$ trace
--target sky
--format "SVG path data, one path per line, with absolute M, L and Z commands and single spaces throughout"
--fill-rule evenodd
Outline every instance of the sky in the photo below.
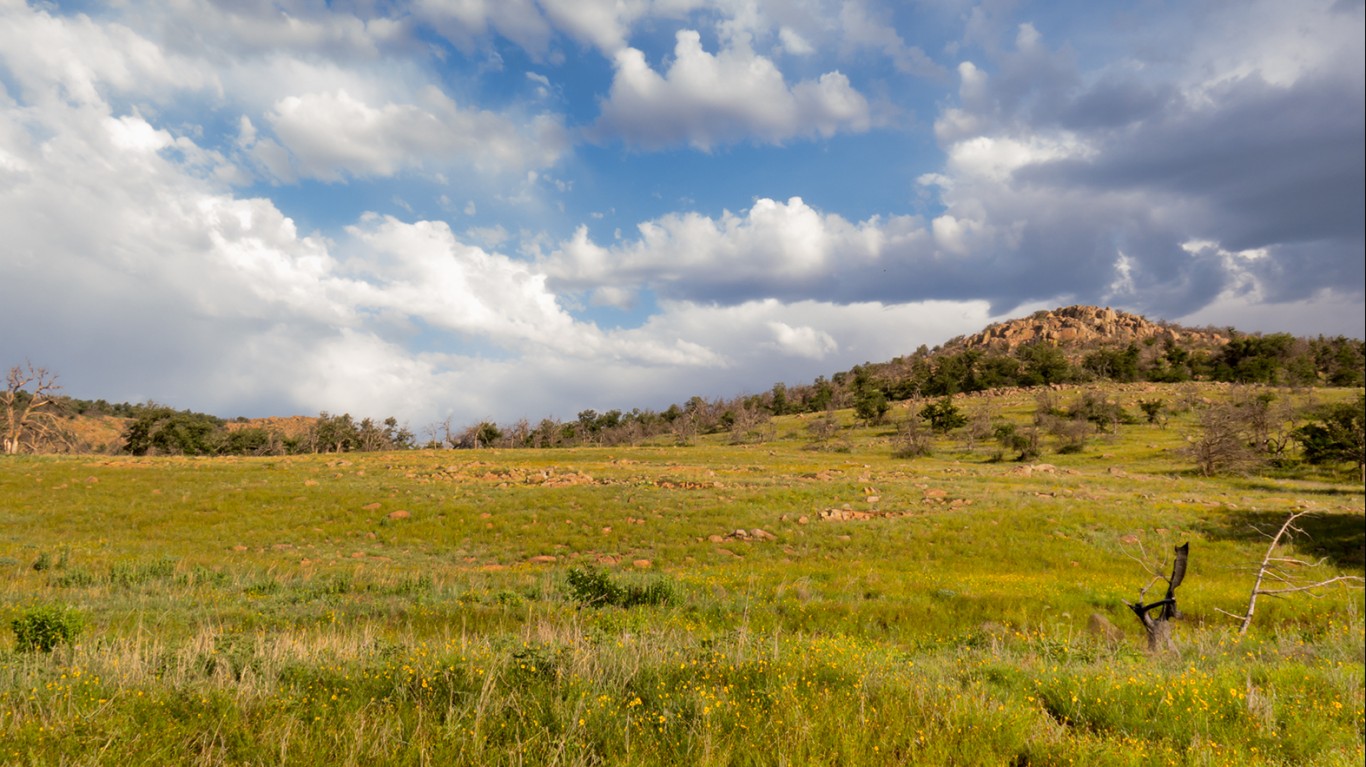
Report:
M 690 397 L 737 397 L 909 353 L 1038 309 L 1081 303 L 1125 309 L 1155 319 L 1266 332 L 1363 337 L 1366 245 L 1366 27 L 1361 0 L 1057 2 L 994 0 L 130 0 L 0 3 L 0 366 L 29 362 L 57 373 L 68 395 L 163 404 L 230 417 L 350 412 L 357 417 L 397 416 L 416 430 L 441 421 L 572 419 L 582 409 L 662 408 Z

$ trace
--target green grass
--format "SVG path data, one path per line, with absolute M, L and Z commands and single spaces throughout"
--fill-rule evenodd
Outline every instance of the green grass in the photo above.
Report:
M 1322 576 L 1363 573 L 1363 490 L 1350 471 L 1287 469 L 1261 476 L 1200 478 L 1180 452 L 1197 416 L 1178 411 L 1166 428 L 1131 423 L 1064 456 L 1045 440 L 1044 468 L 990 460 L 993 446 L 941 438 L 929 458 L 892 459 L 894 426 L 849 429 L 829 445 L 812 445 L 804 426 L 817 416 L 777 418 L 775 442 L 729 446 L 721 435 L 693 445 L 535 451 L 422 452 L 257 459 L 11 457 L 0 462 L 0 627 L 33 610 L 68 605 L 82 618 L 83 632 L 47 653 L 21 651 L 10 631 L 0 636 L 0 763 L 27 764 L 947 764 L 1360 764 L 1366 753 L 1362 590 L 1262 599 L 1248 637 L 1218 610 L 1241 611 L 1266 542 L 1252 526 L 1273 527 L 1297 508 L 1316 509 L 1292 553 L 1322 562 Z M 1192 545 L 1173 654 L 1150 655 L 1127 607 L 1150 578 L 1135 557 L 1156 561 L 1186 540 Z M 1138 399 L 1220 397 L 1223 388 L 1107 388 L 1134 414 Z M 1024 392 L 990 400 L 998 418 L 1027 423 L 1035 396 Z M 629 608 L 583 598 L 593 594 L 661 594 Z M 1118 639 L 1090 627 L 1101 617 L 1120 630 Z M 959 400 L 968 413 L 987 398 Z

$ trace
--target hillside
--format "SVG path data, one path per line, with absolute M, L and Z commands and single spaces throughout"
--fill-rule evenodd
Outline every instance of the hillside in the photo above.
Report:
M 1111 381 L 1167 383 L 1214 381 L 1265 385 L 1360 387 L 1366 377 L 1366 348 L 1359 339 L 1296 338 L 1288 334 L 1246 334 L 1231 328 L 1191 328 L 1105 307 L 1072 305 L 988 325 L 980 331 L 885 362 L 870 362 L 804 384 L 778 383 L 762 394 L 709 399 L 697 395 L 660 411 L 625 406 L 601 413 L 583 409 L 574 420 L 545 419 L 537 424 L 452 423 L 403 425 L 390 418 L 381 422 L 348 414 L 233 420 L 150 404 L 138 405 L 63 399 L 61 439 L 28 448 L 33 452 L 115 453 L 127 448 L 136 454 L 272 454 L 380 450 L 418 446 L 413 429 L 423 432 L 426 447 L 564 447 L 576 445 L 635 444 L 654 437 L 668 437 L 685 444 L 699 435 L 727 431 L 738 441 L 762 441 L 770 417 L 853 407 L 863 413 L 885 412 L 888 402 L 1012 388 Z M 125 431 L 136 426 L 143 439 L 128 443 Z
M 1125 346 L 1131 343 L 1167 343 L 1208 350 L 1217 349 L 1228 343 L 1232 335 L 1228 330 L 1196 329 L 1164 322 L 1154 322 L 1142 316 L 1106 307 L 1072 305 L 1049 311 L 1039 311 L 1029 316 L 992 324 L 977 333 L 953 339 L 943 345 L 941 350 L 981 349 L 995 351 L 1012 351 L 1028 344 L 1045 343 L 1059 347 L 1073 355 L 1102 346 Z

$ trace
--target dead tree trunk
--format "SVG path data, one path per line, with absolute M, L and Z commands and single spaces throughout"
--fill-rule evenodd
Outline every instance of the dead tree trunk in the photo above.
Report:
M 1319 566 L 1323 562 L 1314 563 L 1292 558 L 1274 556 L 1282 541 L 1297 533 L 1304 534 L 1303 530 L 1296 526 L 1297 520 L 1313 512 L 1305 510 L 1290 515 L 1271 539 L 1269 546 L 1256 574 L 1245 612 L 1240 616 L 1220 610 L 1224 614 L 1239 619 L 1239 636 L 1245 635 L 1253 619 L 1258 596 L 1262 595 L 1277 596 L 1297 592 L 1308 592 L 1312 596 L 1315 590 L 1334 584 L 1361 583 L 1364 579 L 1359 576 L 1339 576 L 1310 583 L 1301 576 L 1296 576 L 1292 571 L 1297 568 L 1311 569 Z M 1262 585 L 1268 580 L 1280 586 L 1276 588 L 1266 588 Z
M 1189 547 L 1187 543 L 1175 547 L 1175 559 L 1170 577 L 1164 577 L 1159 572 L 1151 582 L 1140 591 L 1139 600 L 1135 603 L 1126 603 L 1142 623 L 1148 638 L 1148 647 L 1150 651 L 1174 650 L 1175 646 L 1171 637 L 1171 620 L 1181 617 L 1176 605 L 1175 591 L 1185 577 Z M 1164 598 L 1144 605 L 1143 599 L 1149 589 L 1158 579 L 1167 580 L 1168 586 Z M 1156 610 L 1156 618 L 1152 615 Z

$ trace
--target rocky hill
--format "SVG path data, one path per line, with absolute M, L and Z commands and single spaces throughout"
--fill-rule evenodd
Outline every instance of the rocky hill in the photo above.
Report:
M 1217 348 L 1227 343 L 1230 337 L 1224 332 L 1208 329 L 1194 329 L 1163 322 L 1153 322 L 1141 316 L 1105 307 L 1074 305 L 989 325 L 978 333 L 953 339 L 940 347 L 947 351 L 974 349 L 1007 352 L 1028 344 L 1044 343 L 1063 348 L 1065 352 L 1085 350 L 1103 346 L 1124 346 L 1134 342 L 1142 343 L 1154 338 L 1159 342 L 1171 341 L 1191 348 Z

